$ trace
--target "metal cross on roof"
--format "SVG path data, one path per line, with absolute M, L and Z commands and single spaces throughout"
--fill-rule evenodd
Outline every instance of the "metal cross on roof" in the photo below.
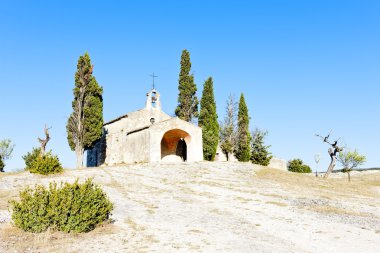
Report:
M 154 73 L 154 71 L 152 75 L 150 75 L 153 79 L 153 89 L 155 89 L 154 78 L 159 76 L 155 76 Z

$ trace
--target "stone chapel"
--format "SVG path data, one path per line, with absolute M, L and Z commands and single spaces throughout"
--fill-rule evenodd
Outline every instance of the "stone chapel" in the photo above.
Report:
M 121 116 L 108 122 L 103 125 L 103 137 L 95 144 L 93 148 L 87 151 L 87 167 L 106 165 L 142 163 L 165 162 L 180 162 L 187 161 L 191 162 L 203 160 L 202 135 L 202 129 L 194 124 L 184 121 L 176 117 L 171 117 L 162 111 L 161 106 L 160 95 L 154 88 L 147 93 L 145 108 Z

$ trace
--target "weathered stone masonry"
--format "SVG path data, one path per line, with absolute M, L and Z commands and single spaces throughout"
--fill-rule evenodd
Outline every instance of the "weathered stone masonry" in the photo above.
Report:
M 147 162 L 177 162 L 188 161 L 190 162 L 203 160 L 202 147 L 202 132 L 201 128 L 176 117 L 172 118 L 161 110 L 160 94 L 154 89 L 147 93 L 147 98 L 145 108 L 122 116 L 115 119 L 104 124 L 102 139 L 96 143 L 93 148 L 87 151 L 87 166 L 91 167 L 105 165 L 140 163 Z

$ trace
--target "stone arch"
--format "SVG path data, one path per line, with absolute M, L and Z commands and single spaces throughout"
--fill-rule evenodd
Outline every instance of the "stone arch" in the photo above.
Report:
M 179 129 L 172 129 L 165 132 L 162 137 L 161 142 L 161 160 L 175 162 L 186 161 L 188 156 L 187 152 L 188 146 L 191 142 L 191 138 L 190 134 L 183 130 Z

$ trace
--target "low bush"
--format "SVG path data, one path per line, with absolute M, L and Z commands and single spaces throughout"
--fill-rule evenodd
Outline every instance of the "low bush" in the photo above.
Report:
M 43 155 L 39 155 L 31 162 L 29 170 L 32 173 L 36 173 L 45 175 L 50 174 L 58 173 L 63 171 L 63 169 L 61 165 L 57 156 L 56 155 L 52 155 L 51 152 L 49 152 Z
M 28 171 L 32 168 L 32 163 L 37 159 L 40 154 L 41 150 L 40 148 L 33 148 L 32 151 L 27 153 L 27 154 L 21 157 L 24 159 L 25 165 L 26 165 L 25 170 Z
M 302 163 L 304 162 L 300 159 L 293 159 L 288 162 L 288 170 L 292 172 L 303 173 L 310 173 L 312 172 L 310 167 L 307 165 Z
M 99 224 L 108 219 L 113 209 L 113 205 L 109 200 L 107 196 L 100 186 L 93 183 L 91 178 L 84 182 L 86 183 L 80 184 L 77 179 L 73 184 L 65 183 L 58 187 L 55 182 L 50 184 L 48 189 L 40 185 L 32 189 L 28 188 L 20 193 L 20 201 L 11 201 L 12 219 L 16 226 L 26 231 L 33 232 L 41 232 L 45 231 L 50 227 L 57 230 L 67 232 L 88 232 L 92 230 Z
M 42 232 L 46 230 L 50 225 L 50 218 L 48 213 L 49 205 L 49 191 L 45 187 L 41 186 L 37 186 L 33 190 L 29 188 L 19 193 L 20 202 L 11 201 L 10 203 L 13 210 L 12 218 L 16 226 L 21 228 L 26 231 L 35 232 Z

